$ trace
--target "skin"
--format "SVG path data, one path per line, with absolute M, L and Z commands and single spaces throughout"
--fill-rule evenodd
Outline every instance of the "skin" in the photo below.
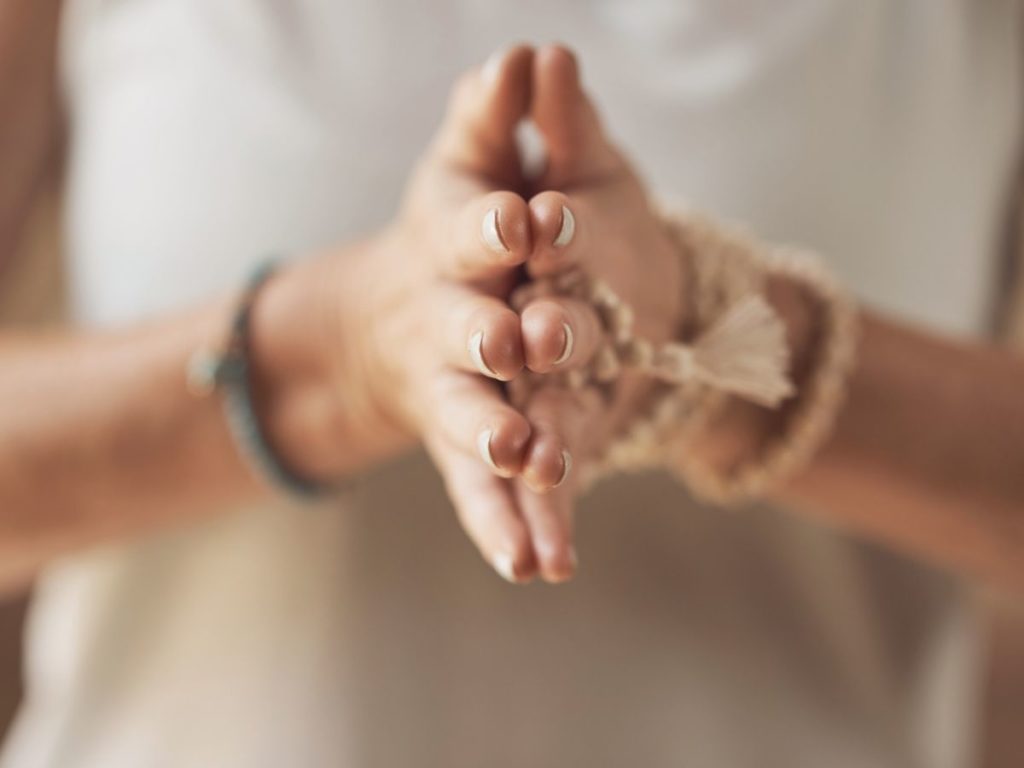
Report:
M 685 277 L 662 237 L 641 183 L 603 133 L 567 49 L 518 47 L 464 77 L 456 87 L 445 124 L 410 181 L 406 202 L 389 229 L 364 243 L 336 246 L 275 276 L 255 305 L 253 343 L 261 416 L 282 458 L 299 473 L 324 478 L 356 473 L 421 441 L 439 466 L 463 525 L 485 556 L 514 580 L 563 580 L 573 573 L 572 512 L 578 489 L 574 472 L 562 484 L 564 449 L 580 463 L 588 461 L 629 414 L 643 383 L 626 381 L 612 407 L 600 407 L 593 397 L 546 385 L 518 412 L 506 403 L 495 380 L 514 377 L 524 366 L 541 373 L 583 364 L 596 345 L 597 324 L 587 308 L 562 300 L 540 300 L 516 315 L 503 303 L 520 270 L 537 275 L 578 264 L 604 279 L 638 309 L 638 330 L 652 339 L 667 338 L 684 315 Z M 0 334 L 0 580 L 16 585 L 60 554 L 206 515 L 268 493 L 242 467 L 215 400 L 190 397 L 183 386 L 183 371 L 192 352 L 222 335 L 232 302 L 227 298 L 203 308 L 115 334 Z M 1024 582 L 1021 542 L 1024 364 L 999 348 L 943 340 L 865 312 L 863 348 L 844 411 L 829 444 L 809 470 L 779 494 L 826 522 L 866 534 L 944 565 L 1011 583 Z M 725 464 L 752 452 L 779 428 L 780 415 L 736 402 L 696 449 Z M 797 366 L 813 352 L 813 311 L 793 286 L 775 285 L 770 297 L 789 324 Z M 512 127 L 526 114 L 536 122 L 549 148 L 549 165 L 540 180 L 527 181 L 515 161 Z M 5 181 L 15 202 L 3 214 L 6 242 L 14 242 L 35 176 L 29 170 Z M 496 253 L 481 239 L 481 221 L 496 206 L 506 252 Z M 577 236 L 560 250 L 553 245 L 563 205 L 575 212 Z M 480 371 L 468 351 L 470 338 L 483 330 L 483 356 L 494 375 Z M 495 470 L 480 458 L 476 442 L 482 429 L 491 429 Z M 25 85 L 7 82 L 0 103 L 23 103 Z M 565 322 L 577 341 L 569 359 L 557 364 L 565 345 Z M 13 157 L 22 145 L 12 132 L 0 152 Z
M 1024 581 L 1024 358 L 994 344 L 943 338 L 863 309 L 859 357 L 848 384 L 848 396 L 830 439 L 806 471 L 774 490 L 776 499 L 830 525 L 867 536 L 940 566 L 1018 589 Z M 638 329 L 649 338 L 665 338 L 685 315 L 685 307 L 672 306 L 670 294 L 685 287 L 685 276 L 673 274 L 661 256 L 664 249 L 642 187 L 626 161 L 606 139 L 594 109 L 580 87 L 578 69 L 571 51 L 555 46 L 538 51 L 534 65 L 534 118 L 551 148 L 550 164 L 539 186 L 562 190 L 567 205 L 577 212 L 581 265 L 606 280 L 628 302 L 640 309 Z M 692 448 L 713 465 L 727 467 L 753 456 L 782 429 L 787 411 L 774 412 L 736 400 Z M 628 411 L 632 395 L 625 386 L 615 409 L 581 398 L 573 409 L 571 393 L 561 392 L 563 433 L 578 464 L 593 456 Z M 769 287 L 769 299 L 787 323 L 793 358 L 792 376 L 800 384 L 814 358 L 817 315 L 813 302 L 793 285 L 777 279 Z M 559 576 L 556 558 L 546 562 L 544 553 L 570 546 L 574 487 L 571 482 L 554 493 L 562 497 L 533 529 L 539 559 L 541 574 L 552 581 Z M 534 333 L 530 325 L 532 307 L 523 312 L 524 349 L 528 366 L 538 371 L 551 370 L 546 362 L 534 363 L 537 350 L 553 347 L 556 323 Z M 569 307 L 544 306 L 544 310 L 569 316 Z M 634 266 L 643 257 L 645 270 Z
M 511 51 L 487 71 L 468 74 L 453 95 L 449 116 L 411 179 L 404 204 L 389 228 L 365 242 L 331 247 L 269 280 L 253 308 L 252 353 L 261 419 L 277 451 L 294 471 L 312 478 L 343 478 L 424 442 L 445 478 L 465 527 L 493 562 L 501 552 L 512 553 L 501 569 L 509 579 L 530 568 L 528 531 L 518 515 L 489 494 L 494 478 L 476 446 L 481 431 L 491 431 L 490 454 L 501 473 L 511 476 L 529 467 L 530 422 L 506 403 L 496 382 L 514 377 L 524 365 L 519 317 L 499 298 L 512 287 L 515 271 L 531 256 L 530 208 L 517 193 L 500 190 L 508 171 L 501 156 L 488 148 L 510 142 L 512 130 L 525 109 L 533 52 L 525 48 Z M 219 343 L 234 308 L 227 297 L 202 308 L 115 334 L 5 332 L 0 337 L 0 399 L 12 404 L 38 403 L 40 408 L 10 407 L 0 415 L 0 560 L 5 584 L 18 585 L 59 554 L 207 515 L 269 494 L 244 468 L 226 428 L 217 398 L 197 398 L 186 392 L 185 371 L 194 351 Z M 481 237 L 481 222 L 495 209 L 505 250 L 495 253 Z M 480 331 L 487 376 L 481 375 L 467 342 Z

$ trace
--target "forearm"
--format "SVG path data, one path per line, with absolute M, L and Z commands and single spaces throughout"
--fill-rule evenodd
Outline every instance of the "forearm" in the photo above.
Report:
M 1024 359 L 989 344 L 948 341 L 866 313 L 858 365 L 850 379 L 848 399 L 832 436 L 811 467 L 784 492 L 787 498 L 809 510 L 817 509 L 842 524 L 889 541 L 935 562 L 1024 587 Z
M 139 532 L 209 516 L 238 503 L 272 494 L 245 466 L 227 428 L 218 396 L 196 397 L 186 387 L 187 362 L 197 349 L 223 341 L 234 303 L 227 298 L 201 309 L 128 331 L 103 334 L 20 334 L 0 338 L 0 585 L 28 576 L 56 555 Z M 298 267 L 274 276 L 255 302 L 252 333 L 259 410 L 275 448 L 294 470 L 318 478 L 343 476 L 401 448 L 401 439 L 373 427 L 368 418 L 354 421 L 345 415 L 344 359 L 325 354 L 327 329 L 314 304 L 322 291 L 310 290 L 316 267 Z
M 857 363 L 849 379 L 847 396 L 830 437 L 808 468 L 776 490 L 781 500 L 825 521 L 873 537 L 940 565 L 1022 586 L 1024 580 L 1024 360 L 992 345 L 947 340 L 864 311 Z M 732 404 L 701 446 L 719 467 L 750 459 L 783 430 L 788 411 L 771 412 L 738 402 Z M 795 354 L 794 375 L 799 385 L 815 363 L 814 311 L 800 292 L 774 287 L 771 298 L 787 321 Z
M 222 311 L 210 310 L 126 333 L 95 335 L 7 335 L 0 343 L 0 524 L 0 581 L 29 574 L 56 554 L 142 530 L 185 515 L 201 516 L 208 507 L 259 492 L 234 454 L 216 398 L 196 399 L 185 388 L 185 368 L 189 356 L 203 341 L 206 333 L 226 317 L 227 303 Z

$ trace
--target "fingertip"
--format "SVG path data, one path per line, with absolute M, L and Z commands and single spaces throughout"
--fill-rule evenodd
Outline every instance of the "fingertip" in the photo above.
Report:
M 546 582 L 554 584 L 567 582 L 575 576 L 578 569 L 578 558 L 574 546 L 566 539 L 550 546 L 538 543 L 538 551 L 537 556 L 540 572 Z
M 504 254 L 510 252 L 501 231 L 500 217 L 500 208 L 496 206 L 488 209 L 484 216 L 481 226 L 481 236 L 486 246 L 493 252 L 499 254 Z
M 535 54 L 534 46 L 520 42 L 499 48 L 489 55 L 481 68 L 481 76 L 485 83 L 492 86 L 501 85 L 510 81 L 518 80 L 518 76 L 529 74 Z
M 538 571 L 535 560 L 531 557 L 524 557 L 518 558 L 503 552 L 497 555 L 492 564 L 495 571 L 507 582 L 514 585 L 523 585 L 527 584 L 535 579 Z
M 509 408 L 492 414 L 485 425 L 479 430 L 477 437 L 477 448 L 482 460 L 498 475 L 504 477 L 512 477 L 520 473 L 524 464 L 526 450 L 532 433 L 531 425 L 521 414 Z
M 555 237 L 552 244 L 554 248 L 563 248 L 569 245 L 573 240 L 576 228 L 576 220 L 571 208 L 563 204 L 560 211 L 561 214 L 558 232 Z
M 578 82 L 579 74 L 579 66 L 576 54 L 568 45 L 558 42 L 539 47 L 535 54 L 535 66 L 544 71 L 558 76 L 561 82 L 569 84 Z
M 438 147 L 441 157 L 461 167 L 510 184 L 518 177 L 518 160 L 513 140 L 516 127 L 529 109 L 532 91 L 534 48 L 520 43 L 493 53 L 483 66 L 471 68 L 457 79 L 450 96 L 448 110 L 439 136 Z
M 522 473 L 524 481 L 530 489 L 537 493 L 544 494 L 562 485 L 571 474 L 573 460 L 569 450 L 551 435 L 539 435 L 531 443 L 525 454 Z
M 521 318 L 521 331 L 525 366 L 530 370 L 537 373 L 548 373 L 555 367 L 566 362 L 571 356 L 576 344 L 576 335 L 567 315 L 555 301 L 539 300 L 527 306 L 523 311 Z
M 579 202 L 560 192 L 544 191 L 534 196 L 529 202 L 530 224 L 534 244 L 529 261 L 530 273 L 535 276 L 542 276 L 564 270 L 577 261 L 579 233 L 581 222 Z
M 515 559 L 513 554 L 505 551 L 500 551 L 493 557 L 492 566 L 497 573 L 508 582 L 513 583 L 517 581 L 515 570 Z
M 522 197 L 512 192 L 494 192 L 487 195 L 474 206 L 475 214 L 478 218 L 479 239 L 483 246 L 487 262 L 505 267 L 515 267 L 525 262 L 532 249 L 532 243 L 529 206 Z
M 535 95 L 542 103 L 547 102 L 549 107 L 564 115 L 577 108 L 582 94 L 582 88 L 580 80 L 580 70 L 576 54 L 568 47 L 561 44 L 553 44 L 538 48 L 533 58 L 533 70 L 535 85 Z
M 504 470 L 512 474 L 516 474 L 521 471 L 525 459 L 526 449 L 532 430 L 524 417 L 517 412 L 510 409 L 495 419 L 495 424 L 490 435 L 490 451 L 498 465 Z
M 524 527 L 517 535 L 510 535 L 506 541 L 491 558 L 491 564 L 493 568 L 503 579 L 511 584 L 521 585 L 530 582 L 538 575 L 538 560 L 533 551 L 528 534 Z
M 496 311 L 486 310 L 479 313 L 471 319 L 468 346 L 469 354 L 479 372 L 489 377 L 503 381 L 509 381 L 517 376 L 524 368 L 524 353 L 522 339 L 520 318 L 510 309 L 505 308 Z

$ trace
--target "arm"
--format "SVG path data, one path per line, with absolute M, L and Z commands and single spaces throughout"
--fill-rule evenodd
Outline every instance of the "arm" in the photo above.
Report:
M 861 335 L 856 362 L 847 384 L 847 396 L 828 440 L 805 470 L 773 490 L 777 499 L 822 521 L 873 538 L 938 565 L 1018 587 L 1024 587 L 1024 358 L 986 342 L 947 339 L 863 309 L 860 314 Z M 725 470 L 758 458 L 764 447 L 782 434 L 788 410 L 771 411 L 734 399 L 723 415 L 706 429 L 691 449 L 709 465 Z M 797 391 L 819 355 L 817 303 L 795 284 L 776 277 L 769 286 L 768 297 L 787 323 Z
M 947 339 L 864 308 L 860 312 L 860 339 L 854 366 L 847 379 L 846 396 L 827 440 L 808 467 L 772 490 L 777 499 L 820 520 L 874 538 L 939 565 L 1024 588 L 1024 357 L 989 342 Z M 778 410 L 767 410 L 736 398 L 689 448 L 705 463 L 723 472 L 749 463 L 758 464 L 766 446 L 779 440 L 807 379 L 821 355 L 819 300 L 798 284 L 776 276 L 767 285 L 767 296 L 787 325 L 797 397 Z
M 865 312 L 858 364 L 850 380 L 848 398 L 832 436 L 809 470 L 781 491 L 783 499 L 823 519 L 888 542 L 933 562 L 1024 588 L 1024 358 L 992 345 L 948 340 Z
M 220 505 L 266 494 L 239 461 L 216 398 L 196 399 L 185 391 L 184 365 L 200 345 L 221 339 L 233 304 L 227 299 L 197 311 L 124 333 L 110 334 L 0 332 L 0 589 L 19 585 L 53 557 L 88 545 L 177 520 L 185 511 L 194 518 L 209 514 Z M 0 168 L 0 268 L 18 244 L 34 197 L 59 146 L 60 124 L 56 71 L 60 0 L 11 0 L 0 4 Z M 312 354 L 306 313 L 293 311 L 309 301 L 292 296 L 308 279 L 297 269 L 272 282 L 256 314 L 257 364 L 264 377 L 263 409 L 283 453 L 306 471 L 355 469 L 358 462 L 332 445 L 329 468 L 305 459 L 310 442 L 288 440 L 297 430 L 314 443 L 323 430 L 301 415 L 311 398 L 322 410 L 326 399 L 309 383 L 326 371 L 305 363 L 285 377 L 270 374 Z M 340 425 L 338 438 L 359 442 L 347 425 Z M 376 449 L 365 441 L 360 461 L 371 461 Z
M 26 579 L 51 558 L 96 543 L 211 514 L 231 504 L 268 495 L 242 463 L 226 427 L 218 397 L 197 398 L 187 392 L 185 374 L 189 358 L 199 347 L 221 339 L 233 304 L 222 300 L 202 309 L 129 331 L 109 334 L 7 334 L 0 337 L 0 586 Z M 398 436 L 379 429 L 366 436 L 340 409 L 338 399 L 328 393 L 328 381 L 351 381 L 351 371 L 328 369 L 320 330 L 312 326 L 315 313 L 297 310 L 315 293 L 309 284 L 310 268 L 284 271 L 270 281 L 256 303 L 253 332 L 262 413 L 279 451 L 296 470 L 318 477 L 348 473 L 405 445 Z
M 557 211 L 495 188 L 509 171 L 514 154 L 492 149 L 510 147 L 524 107 L 533 50 L 518 46 L 460 80 L 438 136 L 411 179 L 403 206 L 391 227 L 362 244 L 329 249 L 273 276 L 255 299 L 250 339 L 259 417 L 278 456 L 296 473 L 314 479 L 339 479 L 422 441 L 442 474 L 463 525 L 489 561 L 510 581 L 529 577 L 533 564 L 528 531 L 505 479 L 525 473 L 550 486 L 564 472 L 558 444 L 553 439 L 531 452 L 531 423 L 505 401 L 495 380 L 512 380 L 524 366 L 519 319 L 504 301 L 517 271 L 531 255 L 531 217 L 551 218 Z M 59 555 L 135 533 L 214 514 L 217 510 L 267 494 L 240 462 L 216 398 L 197 399 L 186 393 L 186 367 L 194 351 L 222 340 L 233 302 L 225 300 L 148 325 L 116 333 L 0 334 L 0 589 L 25 579 Z M 563 326 L 540 323 L 545 334 L 563 334 Z
M 56 153 L 60 129 L 60 115 L 57 96 L 56 53 L 60 0 L 8 0 L 0 5 L 0 168 L 5 169 L 0 176 L 0 267 L 16 246 L 35 193 Z
M 777 490 L 779 499 L 826 522 L 863 534 L 949 568 L 1024 588 L 1024 359 L 987 343 L 948 340 L 865 311 L 859 357 L 849 383 L 848 398 L 829 441 L 806 472 Z M 686 313 L 675 254 L 665 241 L 639 181 L 603 133 L 590 102 L 580 88 L 575 61 L 570 52 L 553 47 L 540 53 L 533 118 L 548 142 L 550 157 L 543 185 L 569 192 L 569 204 L 577 214 L 580 241 L 588 237 L 587 270 L 607 283 L 635 310 L 638 335 L 656 341 L 672 335 Z M 712 466 L 726 468 L 755 455 L 780 432 L 785 414 L 734 401 L 689 449 Z M 768 295 L 788 324 L 797 383 L 816 353 L 814 305 L 795 284 L 775 280 Z M 608 421 L 606 409 L 590 411 L 586 422 L 592 429 L 583 444 L 602 444 L 600 426 Z

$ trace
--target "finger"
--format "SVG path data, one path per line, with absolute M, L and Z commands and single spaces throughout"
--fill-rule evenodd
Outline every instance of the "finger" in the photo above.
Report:
M 574 470 L 574 454 L 582 457 L 587 420 L 595 417 L 600 401 L 592 391 L 573 392 L 556 386 L 547 386 L 535 393 L 527 409 L 527 415 L 533 427 L 533 434 L 527 452 L 526 463 L 517 496 L 522 514 L 530 531 L 533 548 L 542 577 L 550 581 L 561 581 L 572 576 L 577 561 L 573 539 L 573 503 L 578 477 Z
M 526 447 L 522 469 L 522 477 L 527 486 L 537 493 L 545 493 L 564 484 L 571 475 L 575 463 L 574 452 L 578 453 L 582 448 L 582 436 L 586 420 L 593 408 L 593 394 L 589 390 L 575 391 L 558 384 L 548 384 L 535 391 L 526 406 L 524 414 L 531 427 L 531 436 Z
M 501 300 L 460 285 L 452 285 L 436 292 L 432 314 L 435 319 L 435 338 L 445 360 L 451 367 L 468 372 L 479 373 L 489 378 L 508 382 L 522 371 L 524 363 L 520 317 Z
M 555 45 L 538 49 L 533 60 L 534 81 L 531 116 L 545 143 L 548 162 L 545 178 L 547 185 L 558 188 L 569 182 L 582 183 L 588 178 L 618 171 L 622 164 L 617 152 L 606 138 L 595 108 L 582 89 L 577 61 L 573 53 L 565 47 Z
M 472 173 L 488 177 L 503 186 L 513 186 L 521 177 L 515 134 L 516 127 L 528 111 L 532 88 L 533 47 L 517 45 L 494 53 L 483 67 L 466 73 L 457 81 L 451 96 L 447 113 L 438 137 L 437 149 L 442 160 Z
M 581 300 L 556 297 L 545 297 L 533 301 L 521 311 L 521 341 L 525 364 L 528 369 L 537 373 L 546 373 L 555 369 L 568 370 L 582 366 L 592 358 L 603 338 L 603 331 L 598 316 L 591 306 Z
M 427 441 L 428 449 L 440 472 L 461 524 L 488 563 L 506 580 L 513 583 L 520 583 L 530 580 L 537 572 L 527 527 L 517 510 L 508 482 L 492 475 L 487 469 L 455 447 L 440 440 Z
M 436 250 L 442 261 L 438 269 L 448 277 L 459 280 L 480 280 L 506 272 L 525 262 L 531 251 L 530 210 L 525 200 L 515 192 L 499 191 L 477 196 L 464 205 L 450 220 L 450 226 L 436 229 L 439 239 Z
M 549 275 L 580 263 L 587 247 L 586 237 L 588 228 L 584 223 L 588 216 L 582 203 L 560 192 L 546 191 L 534 196 L 528 203 L 532 246 L 527 264 L 530 275 L 534 277 Z
M 569 487 L 561 487 L 544 495 L 534 492 L 522 480 L 513 482 L 516 502 L 528 529 L 537 570 L 544 580 L 551 583 L 560 583 L 571 579 L 576 572 L 578 561 L 574 540 L 573 521 L 574 493 Z
M 522 471 L 526 448 L 532 432 L 531 426 L 525 417 L 505 401 L 498 386 L 479 377 L 454 371 L 443 371 L 431 377 L 425 422 L 427 430 L 438 433 L 452 445 L 498 476 L 511 478 Z

